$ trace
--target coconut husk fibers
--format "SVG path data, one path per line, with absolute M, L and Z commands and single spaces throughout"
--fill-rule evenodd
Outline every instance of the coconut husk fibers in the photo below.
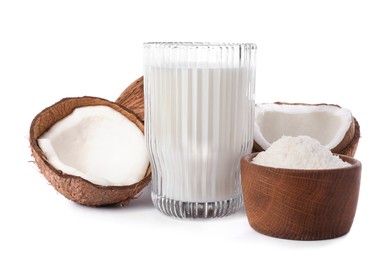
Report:
M 132 111 L 142 120 L 143 123 L 144 119 L 144 91 L 143 76 L 142 76 L 128 86 L 120 95 L 117 99 L 116 103 L 120 104 Z
M 66 117 L 75 109 L 79 107 L 88 106 L 104 105 L 112 108 L 121 113 L 134 123 L 144 133 L 144 126 L 140 119 L 132 112 L 120 105 L 101 98 L 92 97 L 84 96 L 86 97 L 67 98 L 63 99 L 39 113 L 33 120 L 30 129 L 30 145 L 33 156 L 40 171 L 48 181 L 57 191 L 68 199 L 83 205 L 92 206 L 99 206 L 116 204 L 122 206 L 127 205 L 129 201 L 135 198 L 143 188 L 147 186 L 151 179 L 151 171 L 150 164 L 144 178 L 139 182 L 132 185 L 120 186 L 103 186 L 92 183 L 80 177 L 67 174 L 53 167 L 48 161 L 44 153 L 39 146 L 37 141 L 39 137 L 58 121 Z
M 352 122 L 343 139 L 335 148 L 331 149 L 332 154 L 333 153 L 354 157 L 355 154 L 357 149 L 360 137 L 360 126 L 358 122 L 354 116 Z M 275 104 L 284 105 L 282 104 L 289 105 L 300 105 L 313 106 L 326 105 L 340 107 L 339 105 L 322 103 L 318 104 L 295 103 L 277 102 L 275 102 Z M 257 144 L 254 140 L 252 152 L 261 152 L 265 150 L 258 144 Z

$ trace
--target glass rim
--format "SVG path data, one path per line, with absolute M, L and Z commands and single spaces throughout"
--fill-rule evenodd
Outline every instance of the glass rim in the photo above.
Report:
M 144 47 L 154 46 L 167 47 L 192 47 L 199 48 L 220 47 L 249 47 L 253 49 L 256 49 L 257 47 L 255 43 L 248 43 L 228 42 L 144 42 Z

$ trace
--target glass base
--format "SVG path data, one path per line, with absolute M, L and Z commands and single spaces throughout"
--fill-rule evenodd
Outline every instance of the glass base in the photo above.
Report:
M 242 196 L 241 196 L 227 200 L 211 202 L 187 202 L 179 201 L 163 197 L 156 194 L 153 191 L 151 196 L 154 206 L 163 213 L 169 216 L 180 218 L 194 219 L 209 218 L 223 217 L 232 214 L 236 212 L 242 207 L 243 203 Z

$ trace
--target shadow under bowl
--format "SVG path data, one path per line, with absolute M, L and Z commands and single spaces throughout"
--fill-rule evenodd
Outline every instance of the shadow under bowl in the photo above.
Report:
M 266 235 L 279 238 L 297 240 L 318 240 L 334 238 L 344 235 L 349 232 L 353 222 L 357 206 L 360 186 L 361 172 L 361 162 L 351 157 L 339 155 L 342 160 L 352 164 L 348 167 L 333 169 L 307 170 L 275 168 L 255 164 L 251 161 L 258 153 L 253 153 L 241 158 L 241 176 L 244 202 L 249 224 L 255 230 Z

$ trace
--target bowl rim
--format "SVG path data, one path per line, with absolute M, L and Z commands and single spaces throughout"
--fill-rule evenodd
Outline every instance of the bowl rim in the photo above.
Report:
M 334 173 L 335 170 L 346 171 L 357 169 L 361 168 L 362 166 L 361 162 L 353 157 L 345 155 L 334 153 L 331 154 L 336 155 L 341 159 L 344 161 L 346 161 L 352 165 L 349 166 L 336 168 L 318 169 L 303 169 L 287 168 L 283 168 L 267 166 L 253 163 L 252 160 L 259 152 L 254 152 L 256 153 L 251 153 L 246 155 L 241 158 L 241 161 L 246 163 L 252 166 L 253 167 L 257 167 L 274 171 L 279 169 L 284 171 L 284 173 L 288 173 L 286 171 L 293 173 L 296 172 L 309 174 L 310 173 L 319 173 L 317 172 L 326 173 Z

